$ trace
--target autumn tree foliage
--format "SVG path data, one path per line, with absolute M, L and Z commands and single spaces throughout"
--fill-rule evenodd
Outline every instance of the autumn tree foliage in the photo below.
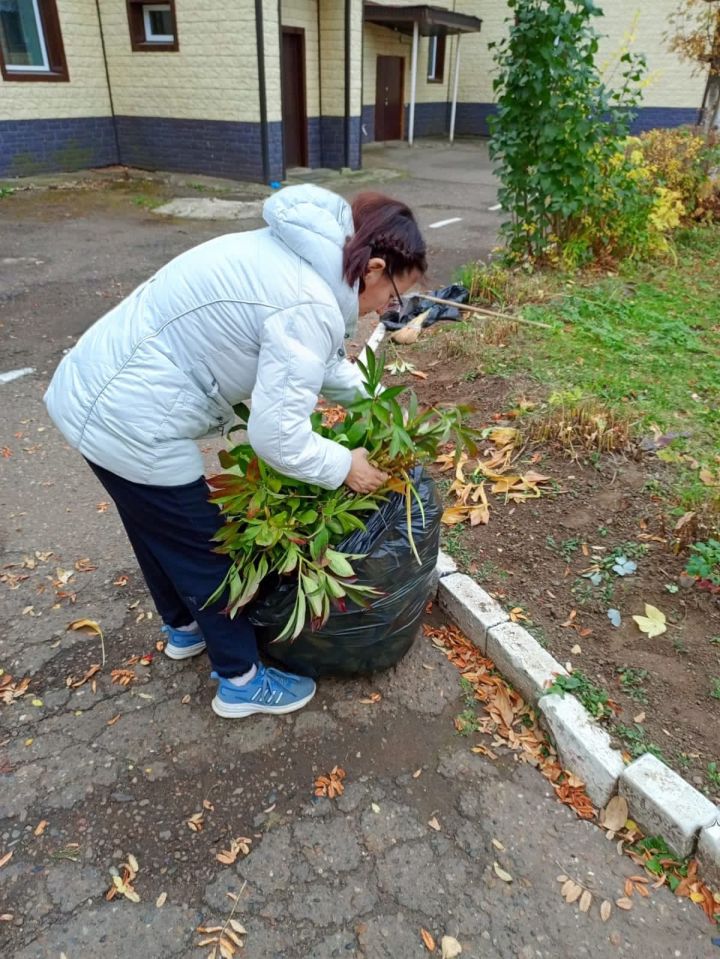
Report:
M 707 79 L 701 110 L 701 123 L 707 133 L 714 129 L 720 124 L 720 0 L 682 0 L 670 18 L 670 28 L 667 35 L 670 49 L 675 52 L 682 58 L 694 64 L 697 71 L 704 73 Z

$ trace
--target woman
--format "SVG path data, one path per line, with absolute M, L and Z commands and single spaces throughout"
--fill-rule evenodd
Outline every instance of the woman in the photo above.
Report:
M 365 449 L 350 451 L 312 432 L 309 418 L 321 393 L 332 402 L 348 404 L 363 390 L 358 369 L 346 360 L 342 340 L 353 329 L 359 312 L 382 311 L 416 282 L 426 268 L 425 245 L 411 211 L 403 204 L 378 194 L 361 194 L 350 207 L 340 196 L 313 186 L 294 186 L 278 192 L 264 204 L 265 230 L 220 236 L 175 258 L 88 330 L 57 368 L 44 399 L 51 417 L 72 446 L 81 452 L 115 503 L 168 636 L 164 652 L 174 660 L 195 656 L 207 648 L 219 688 L 211 706 L 221 716 L 231 718 L 257 713 L 286 713 L 303 707 L 316 692 L 313 680 L 262 666 L 253 629 L 246 616 L 226 617 L 222 601 L 204 606 L 227 570 L 228 558 L 213 552 L 211 540 L 221 524 L 217 507 L 210 503 L 196 438 L 225 433 L 233 418 L 233 404 L 251 399 L 248 437 L 257 455 L 283 473 L 332 490 L 343 484 L 359 494 L 375 490 L 388 478 L 370 463 Z

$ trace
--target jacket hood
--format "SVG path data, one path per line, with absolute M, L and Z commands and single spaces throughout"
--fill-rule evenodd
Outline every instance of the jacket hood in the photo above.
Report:
M 358 283 L 351 288 L 343 278 L 342 263 L 344 243 L 354 232 L 351 207 L 342 197 L 330 191 L 309 184 L 287 187 L 272 195 L 264 204 L 263 217 L 273 234 L 297 254 L 309 263 L 331 288 L 344 318 L 346 330 L 350 334 L 356 325 L 358 314 Z

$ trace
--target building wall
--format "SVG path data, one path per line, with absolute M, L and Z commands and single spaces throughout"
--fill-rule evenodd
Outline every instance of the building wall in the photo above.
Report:
M 611 75 L 612 67 L 629 34 L 634 34 L 633 51 L 645 53 L 650 75 L 635 129 L 694 122 L 702 97 L 705 78 L 693 75 L 689 66 L 667 50 L 664 35 L 668 27 L 668 17 L 678 0 L 657 0 L 652 4 L 619 0 L 600 0 L 605 16 L 595 21 L 596 29 L 603 35 L 598 62 Z M 458 99 L 457 132 L 461 134 L 487 134 L 487 117 L 493 110 L 493 62 L 488 43 L 503 38 L 508 9 L 503 0 L 457 0 L 454 4 L 436 4 L 483 19 L 482 31 L 478 34 L 464 34 L 460 42 L 461 66 Z M 444 79 L 443 85 L 427 83 L 427 41 L 422 38 L 419 47 L 416 120 L 416 136 L 443 133 L 448 129 L 456 37 L 447 40 Z M 405 56 L 405 103 L 409 104 L 410 84 L 411 39 L 388 29 L 366 24 L 365 31 L 363 98 L 364 140 L 374 140 L 374 122 L 376 59 L 379 54 Z M 394 2 L 412 6 L 413 0 L 379 0 L 383 3 Z
M 350 0 L 350 74 L 349 117 L 345 115 L 346 72 L 345 67 L 345 25 L 346 7 L 345 0 L 318 0 L 320 15 L 320 48 L 322 52 L 320 66 L 321 132 L 322 160 L 323 166 L 359 168 L 360 164 L 360 135 L 362 104 L 362 0 Z
M 304 30 L 305 51 L 306 109 L 308 120 L 308 163 L 310 167 L 322 166 L 320 72 L 319 15 L 319 0 L 281 0 L 282 26 L 300 28 Z
M 22 175 L 59 170 L 71 170 L 116 162 L 115 141 L 97 15 L 94 0 L 65 0 L 59 4 L 59 17 L 69 77 L 69 82 L 40 81 L 26 82 L 0 79 L 0 175 Z

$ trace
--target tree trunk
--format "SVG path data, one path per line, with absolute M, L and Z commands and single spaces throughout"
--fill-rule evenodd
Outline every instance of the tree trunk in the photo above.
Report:
M 720 70 L 712 70 L 711 74 L 708 78 L 703 105 L 701 123 L 706 136 L 720 127 Z

